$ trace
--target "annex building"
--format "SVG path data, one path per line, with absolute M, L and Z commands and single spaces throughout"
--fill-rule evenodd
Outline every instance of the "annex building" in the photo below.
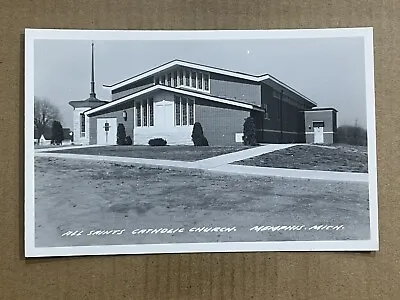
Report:
M 94 88 L 94 64 L 92 43 L 92 77 L 90 98 L 82 101 L 71 101 L 70 105 L 74 107 L 74 143 L 85 144 L 114 145 L 117 140 L 117 124 L 124 124 L 127 135 L 131 137 L 134 145 L 147 145 L 151 138 L 164 138 L 169 145 L 180 144 L 193 145 L 191 138 L 192 129 L 195 122 L 200 122 L 210 145 L 231 145 L 242 143 L 243 127 L 244 120 L 250 116 L 255 120 L 258 143 L 333 143 L 336 130 L 336 110 L 332 108 L 318 108 L 316 103 L 289 86 L 268 74 L 256 76 L 180 60 L 174 60 L 135 76 L 110 85 L 103 85 L 110 93 L 111 101 L 97 100 Z

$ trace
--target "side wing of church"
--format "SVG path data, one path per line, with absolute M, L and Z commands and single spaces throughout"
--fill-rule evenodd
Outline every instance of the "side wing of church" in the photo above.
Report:
M 207 66 L 179 60 L 174 60 L 151 70 L 112 85 L 103 86 L 110 91 L 111 102 L 94 101 L 76 104 L 74 119 L 76 126 L 75 137 L 82 137 L 75 142 L 83 144 L 116 145 L 118 124 L 124 124 L 126 135 L 131 137 L 134 145 L 147 145 L 151 138 L 163 138 L 171 145 L 193 145 L 191 135 L 194 123 L 199 121 L 210 145 L 233 145 L 242 143 L 243 127 L 244 120 L 250 116 L 254 118 L 257 130 L 257 140 L 261 143 L 297 143 L 314 142 L 314 137 L 310 135 L 306 138 L 306 133 L 319 135 L 321 124 L 320 120 L 315 120 L 318 131 L 310 127 L 306 130 L 305 112 L 307 111 L 307 122 L 313 126 L 313 116 L 321 117 L 321 108 L 315 116 L 316 103 L 268 74 L 257 76 Z M 336 120 L 324 120 L 327 124 L 331 123 L 336 125 Z M 331 132 L 336 130 L 331 126 Z M 321 141 L 320 134 L 317 141 Z

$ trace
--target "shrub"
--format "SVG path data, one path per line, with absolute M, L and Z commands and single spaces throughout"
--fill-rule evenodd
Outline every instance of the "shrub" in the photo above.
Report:
M 247 117 L 249 118 L 246 118 L 244 123 L 243 126 L 243 141 L 244 145 L 249 145 L 253 146 L 257 145 L 256 132 L 256 128 L 254 120 L 252 117 Z
M 200 123 L 199 122 L 195 122 L 192 133 L 191 137 L 194 144 L 194 146 L 209 146 L 208 141 L 204 135 L 202 127 Z
M 352 145 L 357 145 L 366 146 L 367 144 L 367 132 L 364 128 L 357 126 L 346 125 L 338 127 L 336 134 L 335 141 L 337 143 L 342 143 Z
M 127 136 L 125 141 L 125 145 L 132 145 L 133 143 L 133 142 L 130 136 Z
M 124 145 L 126 141 L 126 132 L 124 124 L 120 123 L 119 122 L 117 129 L 117 145 Z
M 167 141 L 162 138 L 153 138 L 155 139 L 150 139 L 148 142 L 149 145 L 152 146 L 165 146 L 167 143 Z
M 53 121 L 52 126 L 52 139 L 51 143 L 54 144 L 60 145 L 64 139 L 64 134 L 62 126 L 60 122 L 58 121 Z

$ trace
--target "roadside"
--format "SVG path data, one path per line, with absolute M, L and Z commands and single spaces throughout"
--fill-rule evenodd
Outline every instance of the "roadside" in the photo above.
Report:
M 330 240 L 367 239 L 369 234 L 368 183 L 353 183 L 281 178 L 232 175 L 222 175 L 195 170 L 170 170 L 160 168 L 118 164 L 109 162 L 97 162 L 38 157 L 35 160 L 35 182 L 36 246 L 61 246 L 84 245 L 159 243 L 247 241 Z M 235 227 L 236 231 L 225 233 L 208 233 L 191 234 L 187 231 L 173 234 L 134 235 L 130 234 L 134 229 L 153 228 L 200 228 L 206 226 Z M 344 224 L 344 229 L 337 231 L 289 231 L 265 232 L 248 231 L 254 226 L 277 225 L 304 225 L 309 226 L 321 224 L 334 225 Z M 125 229 L 127 234 L 119 235 L 68 237 L 60 237 L 67 231 L 111 230 L 112 229 Z

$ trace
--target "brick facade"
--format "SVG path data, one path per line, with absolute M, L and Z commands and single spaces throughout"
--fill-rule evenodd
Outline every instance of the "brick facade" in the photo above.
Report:
M 253 82 L 239 79 L 232 77 L 225 76 L 213 73 L 210 73 L 210 94 L 219 97 L 231 99 L 260 106 L 261 102 L 261 88 L 260 84 L 256 84 Z
M 324 132 L 324 143 L 329 144 L 334 143 L 336 139 L 337 125 L 337 111 L 333 109 L 317 109 L 313 110 L 305 111 L 305 127 L 306 143 L 314 143 L 314 129 L 313 122 L 324 122 L 324 126 L 323 130 Z
M 236 133 L 243 133 L 243 126 L 245 118 L 250 117 L 250 112 L 232 107 L 230 106 L 200 99 L 196 99 L 195 116 L 195 121 L 200 122 L 203 128 L 204 133 L 210 145 L 233 145 L 238 144 L 235 139 Z

